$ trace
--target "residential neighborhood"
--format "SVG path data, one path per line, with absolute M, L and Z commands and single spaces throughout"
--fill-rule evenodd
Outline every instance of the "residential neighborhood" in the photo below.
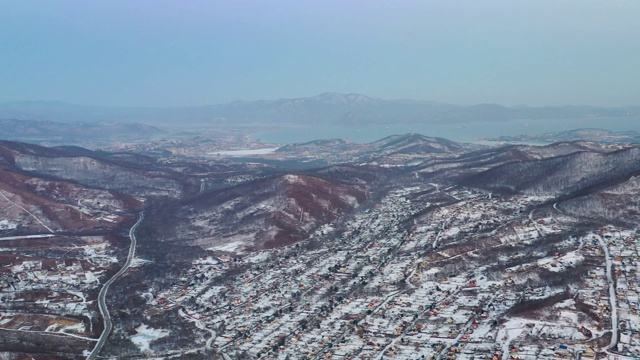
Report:
M 528 209 L 545 202 L 545 198 L 530 196 L 514 196 L 507 201 L 490 193 L 460 188 L 444 188 L 432 184 L 393 191 L 368 211 L 360 212 L 339 229 L 330 224 L 321 228 L 307 241 L 282 249 L 249 254 L 221 254 L 200 259 L 170 288 L 149 295 L 150 311 L 178 311 L 183 320 L 192 322 L 202 333 L 201 346 L 237 357 L 272 359 L 379 359 L 392 358 L 415 359 L 510 359 L 593 358 L 598 354 L 633 357 L 640 355 L 640 338 L 637 283 L 640 269 L 635 266 L 640 244 L 636 231 L 607 226 L 574 238 L 568 218 L 557 210 L 533 212 Z M 455 200 L 449 205 L 431 204 L 420 195 L 426 192 Z M 561 281 L 566 273 L 578 272 L 579 281 Z M 497 257 L 495 263 L 486 260 L 491 256 Z

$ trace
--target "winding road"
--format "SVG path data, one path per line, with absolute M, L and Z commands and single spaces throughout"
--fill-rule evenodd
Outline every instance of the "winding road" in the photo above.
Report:
M 135 254 L 136 242 L 135 231 L 144 218 L 144 212 L 141 212 L 137 221 L 132 227 L 129 232 L 131 243 L 126 262 L 120 270 L 103 285 L 98 297 L 98 302 L 99 308 L 104 324 L 104 329 L 95 346 L 87 358 L 87 360 L 95 359 L 104 345 L 112 329 L 112 323 L 105 299 L 109 288 L 117 279 L 125 273 L 130 266 Z
M 558 203 L 559 202 L 557 202 L 553 204 L 553 208 L 558 212 L 563 215 L 567 215 L 557 207 Z

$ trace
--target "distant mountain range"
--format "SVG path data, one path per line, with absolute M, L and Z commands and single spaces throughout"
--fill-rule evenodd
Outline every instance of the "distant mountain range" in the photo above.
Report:
M 77 105 L 60 102 L 15 102 L 0 104 L 0 118 L 58 121 L 59 122 L 94 122 L 99 121 L 122 122 L 138 122 L 150 124 L 158 124 L 172 122 L 226 124 L 257 124 L 280 125 L 285 124 L 344 125 L 416 123 L 462 123 L 472 121 L 505 121 L 514 120 L 600 118 L 640 118 L 640 106 L 614 108 L 583 106 L 507 107 L 495 104 L 481 104 L 470 106 L 455 105 L 428 101 L 406 100 L 388 100 L 372 98 L 361 94 L 324 93 L 313 97 L 289 99 L 250 101 L 237 101 L 216 105 L 185 107 L 113 107 Z
M 165 132 L 156 127 L 137 123 L 91 122 L 63 122 L 28 120 L 6 119 L 0 119 L 0 139 L 19 141 L 48 145 L 82 145 L 119 142 L 120 143 L 133 140 L 148 140 Z

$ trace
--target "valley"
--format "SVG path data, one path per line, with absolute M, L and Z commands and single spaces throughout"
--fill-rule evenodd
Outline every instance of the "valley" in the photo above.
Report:
M 640 360 L 640 70 L 640 1 L 499 1 L 55 1 L 2 1 L 0 13 L 0 360 Z
M 50 148 L 14 142 L 1 142 L 0 299 L 0 355 L 49 359 L 70 358 L 370 359 L 585 358 L 640 355 L 638 267 L 640 236 L 637 232 L 637 177 L 640 171 L 637 146 L 575 141 L 539 146 L 512 145 L 489 147 L 408 133 L 365 144 L 354 144 L 336 139 L 284 146 L 270 153 L 178 155 L 170 152 L 109 152 L 70 147 Z

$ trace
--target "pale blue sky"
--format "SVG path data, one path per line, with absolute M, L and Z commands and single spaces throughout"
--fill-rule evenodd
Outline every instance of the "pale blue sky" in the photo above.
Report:
M 58 100 L 81 104 L 110 105 L 200 105 L 239 100 L 275 99 L 309 96 L 327 91 L 363 93 L 378 98 L 408 98 L 464 104 L 488 103 L 541 105 L 578 104 L 615 106 L 640 104 L 640 0 L 587 0 L 466 0 L 419 1 L 347 0 L 192 1 L 184 0 L 78 0 L 74 1 L 0 0 L 0 102 L 23 100 Z

